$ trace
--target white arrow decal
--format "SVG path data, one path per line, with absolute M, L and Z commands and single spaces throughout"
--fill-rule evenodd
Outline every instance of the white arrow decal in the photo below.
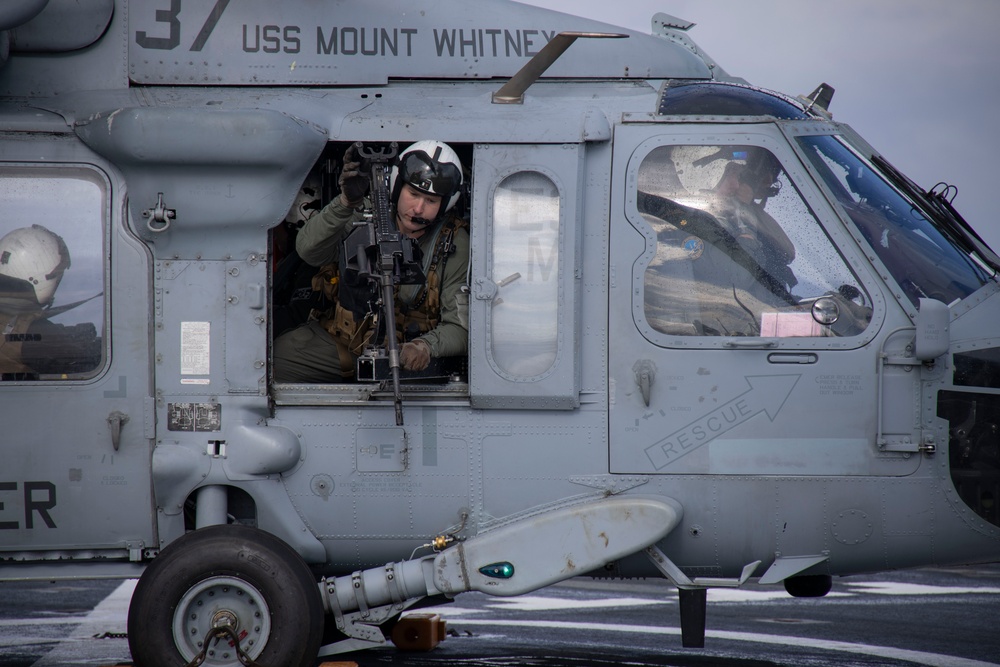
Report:
M 674 462 L 682 456 L 715 439 L 719 436 L 742 424 L 763 411 L 773 423 L 801 375 L 779 375 L 775 376 L 749 376 L 745 378 L 750 388 L 735 398 L 645 449 L 646 453 L 655 469 L 659 470 Z

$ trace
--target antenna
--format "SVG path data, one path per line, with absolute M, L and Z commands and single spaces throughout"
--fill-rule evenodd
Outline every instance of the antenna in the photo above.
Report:
M 627 34 L 615 33 L 562 32 L 557 35 L 530 60 L 505 84 L 492 95 L 492 102 L 496 104 L 518 104 L 523 103 L 525 91 L 579 38 L 628 38 Z
M 814 106 L 818 107 L 828 112 L 835 90 L 832 86 L 824 82 L 819 85 L 810 95 L 804 98 L 811 102 L 805 111 L 811 110 Z

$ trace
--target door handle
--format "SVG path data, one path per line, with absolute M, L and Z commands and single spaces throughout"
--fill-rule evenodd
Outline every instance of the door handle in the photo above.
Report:
M 656 369 L 655 365 L 651 360 L 646 359 L 639 360 L 633 365 L 633 369 L 635 380 L 639 388 L 646 407 L 650 406 L 651 394 L 651 387 L 654 381 Z
M 115 451 L 119 450 L 120 445 L 121 429 L 123 424 L 129 421 L 129 416 L 119 411 L 115 411 L 111 413 L 107 419 L 111 432 L 112 445 Z

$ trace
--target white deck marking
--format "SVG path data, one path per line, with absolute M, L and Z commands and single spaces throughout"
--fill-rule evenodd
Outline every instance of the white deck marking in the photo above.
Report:
M 540 596 L 523 595 L 517 597 L 496 599 L 488 605 L 496 609 L 527 612 L 542 611 L 555 611 L 575 609 L 593 609 L 673 604 L 673 600 L 628 597 L 622 598 L 606 598 L 582 600 Z
M 906 661 L 930 667 L 997 667 L 997 663 L 990 663 L 948 655 L 873 645 L 811 638 L 752 633 L 708 630 L 705 634 L 707 638 L 809 648 L 850 653 Z M 463 619 L 460 623 L 498 627 L 531 627 L 598 632 L 613 632 L 660 635 L 680 635 L 680 629 L 638 625 L 551 621 L 490 620 L 481 618 Z
M 107 632 L 122 633 L 126 632 L 126 622 L 128 607 L 137 580 L 126 580 L 90 612 L 69 636 L 57 644 L 50 652 L 34 663 L 32 667 L 55 667 L 84 662 L 88 654 L 103 659 L 108 665 L 119 659 L 123 662 L 130 660 L 126 639 L 95 639 L 95 635 Z M 123 656 L 118 656 L 124 651 Z
M 863 594 L 898 595 L 966 595 L 971 594 L 1000 595 L 1000 588 L 990 587 L 967 587 L 941 586 L 895 582 L 850 582 L 846 585 L 855 593 Z

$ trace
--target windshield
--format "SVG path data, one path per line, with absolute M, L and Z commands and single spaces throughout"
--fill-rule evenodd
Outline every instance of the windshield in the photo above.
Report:
M 915 307 L 921 298 L 933 298 L 948 304 L 966 297 L 985 285 L 995 274 L 986 263 L 973 256 L 974 249 L 964 238 L 958 223 L 949 220 L 935 226 L 918 203 L 922 193 L 911 187 L 913 198 L 907 198 L 870 165 L 834 136 L 798 137 L 808 158 L 861 233 Z

